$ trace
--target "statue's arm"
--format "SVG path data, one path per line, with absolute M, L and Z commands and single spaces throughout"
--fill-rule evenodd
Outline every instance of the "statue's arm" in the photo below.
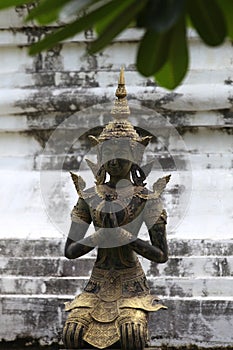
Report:
M 156 245 L 152 245 L 147 242 L 143 240 L 138 238 L 130 244 L 134 251 L 144 257 L 152 261 L 159 263 L 165 263 L 168 259 L 168 251 L 166 238 L 164 233 L 165 229 L 164 224 L 155 224 L 154 227 L 149 230 L 150 236 L 151 234 L 154 238 L 156 235 L 156 241 L 159 243 Z
M 145 217 L 145 222 L 148 228 L 148 231 L 150 236 L 151 244 L 145 241 L 138 238 L 133 242 L 131 244 L 135 252 L 148 259 L 155 262 L 160 263 L 165 263 L 168 259 L 168 248 L 166 236 L 166 213 L 157 202 L 147 208 L 147 214 Z
M 91 222 L 91 217 L 90 212 L 88 206 L 82 198 L 80 198 L 77 204 L 72 211 L 71 216 L 72 221 L 67 240 L 65 246 L 65 257 L 69 259 L 74 259 L 82 256 L 86 254 L 92 250 L 95 246 L 89 246 L 79 243 L 80 240 L 83 239 L 86 233 Z
M 82 256 L 93 250 L 94 247 L 88 246 L 81 244 L 77 241 L 74 240 L 69 237 L 71 236 L 72 238 L 74 234 L 80 237 L 80 241 L 83 238 L 87 230 L 88 229 L 83 230 L 83 229 L 82 225 L 72 222 L 69 233 L 69 235 L 66 241 L 65 250 L 65 257 L 69 259 L 74 259 Z

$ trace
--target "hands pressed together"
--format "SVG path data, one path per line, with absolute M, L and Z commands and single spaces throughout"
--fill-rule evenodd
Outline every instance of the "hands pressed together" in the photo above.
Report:
M 128 244 L 135 240 L 136 238 L 138 238 L 128 231 L 120 227 L 115 227 L 117 228 L 99 228 L 96 232 L 91 235 L 86 237 L 79 241 L 79 243 L 85 245 L 94 247 L 97 246 L 101 248 L 108 248 L 120 246 Z

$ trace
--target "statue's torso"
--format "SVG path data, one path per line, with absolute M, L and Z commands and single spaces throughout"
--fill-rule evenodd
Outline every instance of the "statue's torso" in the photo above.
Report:
M 146 201 L 140 193 L 147 192 L 146 188 L 134 186 L 118 189 L 112 188 L 107 185 L 100 185 L 89 190 L 86 194 L 85 202 L 87 202 L 93 223 L 96 228 L 105 227 L 125 227 L 133 233 L 138 233 L 143 220 L 141 213 L 142 214 Z M 114 213 L 114 217 L 110 214 Z
M 131 248 L 129 245 L 123 245 L 125 246 L 110 248 L 99 248 L 98 251 L 95 266 L 104 269 L 122 269 L 135 266 L 138 260 L 138 259 L 135 253 Z
M 136 240 L 143 221 L 148 229 L 153 226 L 160 216 L 162 211 L 161 202 L 158 194 L 153 194 L 146 188 L 142 186 L 136 186 L 132 185 L 122 188 L 113 188 L 107 184 L 103 184 L 90 188 L 82 192 L 80 200 L 74 208 L 72 212 L 72 220 L 79 222 L 83 220 L 88 224 L 93 223 L 98 235 L 99 229 L 104 228 L 108 228 L 109 237 L 107 234 L 107 244 L 99 246 L 95 267 L 107 270 L 114 269 L 122 269 L 136 266 L 138 260 L 136 255 L 130 244 L 126 244 L 129 240 L 119 244 L 112 244 L 113 240 L 117 235 L 116 228 L 122 229 L 133 235 Z
M 139 188 L 133 186 L 117 190 L 112 188 L 107 185 L 103 185 L 92 189 L 96 192 L 88 198 L 88 204 L 93 223 L 96 229 L 104 227 L 110 228 L 121 227 L 134 235 L 136 239 L 143 221 L 143 211 L 146 201 L 137 194 L 147 189 Z M 122 269 L 136 266 L 138 259 L 136 254 L 128 244 L 125 245 L 107 248 L 99 248 L 96 261 L 95 266 L 104 269 Z M 111 241 L 109 245 L 111 247 Z

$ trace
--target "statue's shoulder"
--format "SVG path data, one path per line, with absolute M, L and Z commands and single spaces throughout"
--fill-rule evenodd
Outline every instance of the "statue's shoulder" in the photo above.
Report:
M 94 186 L 89 188 L 88 188 L 83 191 L 83 195 L 84 199 L 90 199 L 94 197 L 96 197 L 96 186 Z

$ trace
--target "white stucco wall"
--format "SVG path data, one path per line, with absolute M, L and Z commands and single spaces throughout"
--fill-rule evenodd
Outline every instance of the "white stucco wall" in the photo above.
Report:
M 207 347 L 232 345 L 232 279 L 233 273 L 232 254 L 233 227 L 232 223 L 233 201 L 233 155 L 233 111 L 233 55 L 231 42 L 227 42 L 220 48 L 208 48 L 201 43 L 194 33 L 190 31 L 190 65 L 187 77 L 180 87 L 171 92 L 156 86 L 151 79 L 145 79 L 136 72 L 134 65 L 136 46 L 142 32 L 132 29 L 128 30 L 109 47 L 102 52 L 93 56 L 86 56 L 85 48 L 92 35 L 79 35 L 56 48 L 35 57 L 27 56 L 27 45 L 37 38 L 38 32 L 31 27 L 25 28 L 21 21 L 24 10 L 0 12 L 0 220 L 1 266 L 3 277 L 1 284 L 2 316 L 4 327 L 0 332 L 0 338 L 13 341 L 19 336 L 27 336 L 40 339 L 41 343 L 58 340 L 57 331 L 62 328 L 61 302 L 80 290 L 83 284 L 75 279 L 85 280 L 90 272 L 85 270 L 81 276 L 72 276 L 72 265 L 63 273 L 62 249 L 70 222 L 69 213 L 76 200 L 76 194 L 67 169 L 62 171 L 59 164 L 71 156 L 71 144 L 79 154 L 82 149 L 75 138 L 77 134 L 104 123 L 113 100 L 120 67 L 124 63 L 129 103 L 133 112 L 131 118 L 133 124 L 151 132 L 156 136 L 156 140 L 148 149 L 147 160 L 155 159 L 155 167 L 149 179 L 149 187 L 160 174 L 172 173 L 172 178 L 165 195 L 165 204 L 169 215 L 168 228 L 168 237 L 171 247 L 171 261 L 167 266 L 161 266 L 157 277 L 149 262 L 143 263 L 154 290 L 166 299 L 171 311 L 165 316 L 159 316 L 157 329 L 152 328 L 152 345 L 161 344 L 175 345 L 190 344 L 202 345 Z M 24 300 L 33 311 L 34 319 L 42 320 L 39 327 L 37 322 L 33 328 L 29 323 Z M 56 144 L 49 144 L 51 153 L 42 158 L 48 137 L 55 134 Z M 55 319 L 47 331 L 44 314 L 48 308 Z M 82 174 L 89 185 L 93 180 L 83 161 Z M 47 253 L 27 248 L 29 252 L 22 253 L 26 247 L 37 246 L 49 246 Z M 43 158 L 50 171 L 39 170 Z M 42 268 L 46 264 L 55 268 L 49 272 Z M 53 252 L 50 242 L 56 242 L 57 252 Z M 70 274 L 70 290 L 64 289 Z M 58 262 L 52 261 L 48 256 L 55 254 Z M 41 266 L 41 272 L 37 274 L 36 265 Z M 206 333 L 199 329 L 204 323 Z M 35 308 L 35 300 L 39 300 L 39 307 Z M 34 266 L 34 273 L 27 267 Z M 210 314 L 215 307 L 216 313 Z

